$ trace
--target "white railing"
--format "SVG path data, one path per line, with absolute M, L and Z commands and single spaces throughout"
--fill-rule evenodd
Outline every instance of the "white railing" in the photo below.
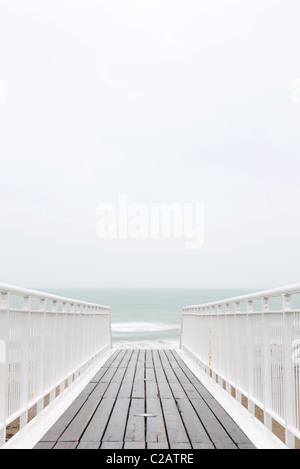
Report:
M 191 306 L 183 308 L 181 342 L 181 350 L 197 363 L 197 365 L 241 403 L 254 415 L 262 420 L 271 431 L 282 433 L 287 446 L 293 449 L 300 436 L 300 284 L 238 297 L 198 306 Z
M 86 372 L 97 366 L 100 360 L 110 352 L 112 346 L 111 339 L 111 324 L 109 308 L 95 304 L 83 302 L 40 292 L 22 289 L 0 283 L 0 447 L 4 444 L 10 430 L 10 426 L 14 421 L 15 431 L 20 430 L 35 416 L 42 412 L 45 407 L 54 400 L 81 376 Z

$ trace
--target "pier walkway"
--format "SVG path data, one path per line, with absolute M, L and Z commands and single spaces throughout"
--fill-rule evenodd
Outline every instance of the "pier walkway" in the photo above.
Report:
M 181 324 L 180 345 L 178 350 L 132 349 L 113 350 L 110 307 L 0 283 L 0 449 L 7 449 L 90 449 L 149 449 L 153 450 L 218 449 L 300 449 L 300 284 L 287 286 L 204 304 L 183 307 Z
M 117 350 L 110 358 L 66 411 L 36 446 L 35 449 L 177 449 L 256 449 L 238 426 L 195 376 L 174 350 Z

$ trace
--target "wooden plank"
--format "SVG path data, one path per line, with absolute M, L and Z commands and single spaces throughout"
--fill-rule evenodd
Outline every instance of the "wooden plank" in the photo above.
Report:
M 159 356 L 162 364 L 162 368 L 165 370 L 171 367 L 168 359 L 166 355 L 164 350 L 159 350 Z
M 112 413 L 105 432 L 103 439 L 103 441 L 110 442 L 118 442 L 123 441 L 124 437 L 127 419 L 130 401 L 130 399 L 124 398 L 119 398 L 116 402 Z
M 147 449 L 151 450 L 155 450 L 159 451 L 160 450 L 169 449 L 169 446 L 167 442 L 163 443 L 160 443 L 151 442 L 147 443 Z
M 125 367 L 121 367 L 121 365 L 120 364 L 120 368 L 118 368 L 116 372 L 112 378 L 112 382 L 116 382 L 121 383 L 122 379 L 123 380 L 126 370 L 127 369 Z M 127 367 L 128 363 L 126 362 L 127 363 L 126 367 Z
M 176 351 L 170 351 L 174 357 L 178 364 L 180 369 L 182 370 L 188 379 L 194 386 L 200 396 L 201 397 L 203 398 L 205 397 L 210 398 L 212 397 L 208 390 L 205 387 L 192 372 L 183 361 Z M 194 396 L 195 398 L 200 397 L 198 396 Z
M 78 450 L 98 450 L 100 445 L 100 443 L 98 442 L 80 442 L 76 448 Z
M 99 446 L 102 439 L 113 408 L 115 402 L 115 398 L 104 398 L 100 403 L 97 409 L 85 430 L 81 438 L 81 442 L 98 442 Z
M 89 399 L 97 399 L 99 402 L 101 399 L 105 394 L 109 385 L 109 383 L 107 382 L 102 382 L 100 381 L 99 383 L 95 383 L 96 385 L 92 393 L 90 394 Z
M 79 395 L 78 398 L 87 399 L 91 394 L 95 388 L 97 384 L 92 382 L 91 382 L 87 384 L 87 385 Z
M 155 372 L 153 368 L 149 367 L 150 368 L 146 368 L 146 382 L 145 380 L 146 386 L 146 399 L 157 399 L 158 397 L 159 390 L 158 389 L 158 385 L 157 385 Z
M 107 368 L 102 367 L 96 374 L 92 379 L 91 382 L 96 383 L 98 383 L 102 378 L 107 371 L 109 369 Z
M 127 350 L 125 354 L 120 363 L 119 368 L 127 368 L 128 365 L 130 361 L 133 350 Z
M 173 397 L 169 384 L 168 385 L 167 381 L 161 381 L 158 379 L 159 397 L 162 399 L 168 399 L 172 400 L 173 398 Z
M 103 396 L 105 398 L 116 398 L 118 394 L 121 384 L 121 382 L 110 382 Z
M 56 442 L 60 437 L 70 423 L 75 417 L 83 406 L 87 399 L 77 398 L 66 411 L 57 421 L 43 437 L 40 442 Z
M 201 398 L 201 396 L 198 391 L 195 387 L 191 382 L 183 382 L 182 385 L 186 394 L 189 399 L 194 399 Z M 179 382 L 181 382 L 180 380 L 180 376 L 179 378 Z M 175 373 L 177 371 L 176 369 Z
M 172 368 L 178 368 L 180 367 L 174 355 L 172 350 L 165 350 L 166 357 L 167 357 L 169 361 Z
M 96 410 L 99 404 L 97 400 L 92 399 L 88 399 L 72 421 L 60 437 L 58 441 L 65 442 L 69 442 L 80 441 L 81 436 Z
M 189 443 L 189 439 L 186 432 L 182 421 L 177 407 L 175 401 L 172 399 L 161 399 L 164 417 L 166 425 L 166 429 L 170 446 L 172 449 L 172 445 L 176 443 Z
M 141 349 L 139 350 L 138 361 L 139 361 L 144 364 L 145 363 L 145 359 L 146 351 L 145 349 Z
M 240 428 L 215 399 L 211 397 L 210 399 L 206 399 L 205 401 L 207 405 L 210 409 L 214 416 L 216 421 L 221 425 L 228 434 L 233 441 L 238 444 L 245 444 L 250 443 L 249 439 Z
M 137 362 L 139 355 L 139 351 L 138 349 L 134 349 L 130 359 L 129 365 L 133 365 L 135 366 Z
M 124 379 L 119 390 L 119 395 L 117 395 L 121 398 L 130 398 L 132 394 L 133 378 L 132 376 L 132 381 L 127 380 L 125 381 Z
M 143 399 L 132 399 L 130 406 L 128 419 L 126 427 L 125 442 L 145 442 L 145 418 L 140 417 L 137 415 L 145 413 L 145 404 Z
M 101 382 L 105 383 L 103 382 L 109 383 L 112 379 L 116 372 L 117 368 L 118 367 L 110 367 L 112 368 L 107 368 L 106 371 L 101 378 Z
M 202 449 L 206 450 L 215 449 L 215 446 L 211 442 L 209 443 L 192 443 L 193 450 L 194 449 L 200 450 Z
M 169 367 L 171 368 L 164 369 L 167 380 L 170 383 L 179 383 L 179 381 L 175 373 L 173 368 Z
M 176 450 L 188 449 L 192 449 L 192 447 L 190 443 L 171 443 L 170 446 L 171 449 Z
M 146 446 L 145 442 L 125 442 L 124 447 L 125 450 L 144 450 Z
M 98 383 L 102 378 L 105 374 L 109 368 L 116 367 L 118 367 L 118 363 L 116 360 L 118 356 L 121 352 L 121 350 L 118 350 L 113 354 L 101 368 L 95 375 L 92 379 L 91 382 L 96 383 Z
M 164 368 L 160 367 L 159 362 L 155 360 L 154 362 L 154 366 L 157 383 L 158 388 L 159 392 L 159 397 L 162 399 L 173 399 L 173 396 L 169 385 L 163 369 Z
M 107 450 L 112 450 L 117 449 L 115 450 L 122 449 L 123 447 L 123 441 L 121 442 L 103 442 L 100 447 L 100 449 Z
M 161 368 L 162 368 L 161 359 L 160 361 L 159 351 L 157 350 L 153 350 L 152 353 L 153 362 L 155 366 L 156 369 Z
M 145 361 L 146 368 L 153 368 L 154 365 L 153 364 L 152 350 L 146 350 L 146 354 Z
M 132 394 L 132 391 L 135 374 L 136 366 L 139 352 L 135 349 L 132 354 L 125 373 L 123 379 L 119 392 L 119 397 L 122 398 L 130 398 Z
M 34 450 L 51 450 L 55 446 L 55 442 L 39 442 L 34 448 Z
M 127 352 L 127 350 L 123 349 L 124 350 L 119 350 L 117 356 L 115 357 L 111 357 L 103 366 L 103 368 L 111 369 L 112 368 L 118 368 L 123 359 Z
M 185 390 L 179 381 L 173 369 L 169 368 L 165 370 L 165 374 L 171 390 L 172 394 L 175 399 L 183 399 L 187 397 Z
M 176 401 L 179 412 L 183 421 L 190 440 L 192 443 L 204 443 L 208 444 L 211 443 L 211 439 L 209 437 L 207 433 L 207 429 L 202 424 L 200 419 L 198 415 L 194 409 L 190 401 L 186 398 L 184 399 L 179 399 Z
M 149 398 L 146 402 L 146 412 L 153 415 L 157 415 L 157 417 L 151 418 L 147 418 L 146 423 L 146 440 L 147 444 L 152 443 L 158 443 L 167 444 L 167 437 L 162 411 L 160 402 L 158 398 Z
M 239 450 L 253 450 L 257 448 L 251 443 L 247 443 L 249 444 L 239 444 L 237 445 Z
M 170 388 L 175 399 L 182 399 L 186 398 L 186 394 L 184 389 L 179 382 L 172 382 L 170 383 L 169 384 Z
M 144 359 L 145 355 L 142 350 L 138 358 L 136 366 L 136 370 L 134 380 L 132 391 L 132 398 L 139 398 L 144 399 L 145 397 L 145 364 Z
M 227 432 L 216 417 L 208 406 L 203 399 L 193 399 L 191 401 L 194 408 L 199 418 L 203 424 L 211 440 L 214 444 L 223 443 L 230 444 L 234 442 L 230 437 Z
M 53 449 L 56 450 L 72 450 L 77 448 L 78 442 L 66 441 L 67 442 L 62 441 L 64 442 L 60 442 L 56 443 Z
M 219 442 L 215 444 L 216 449 L 221 450 L 236 450 L 238 449 L 236 445 L 235 444 L 231 442 L 232 443 L 224 442 Z
M 122 352 L 122 351 L 123 350 L 119 349 L 115 351 L 111 356 L 105 363 L 103 366 L 103 368 L 108 368 L 112 366 L 116 366 L 114 365 L 119 362 L 117 360 L 118 358 Z

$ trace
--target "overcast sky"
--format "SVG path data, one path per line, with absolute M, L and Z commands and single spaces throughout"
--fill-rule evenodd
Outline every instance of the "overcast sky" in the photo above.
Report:
M 71 287 L 224 287 L 259 288 L 275 287 L 300 282 L 300 172 L 300 0 L 0 0 L 0 281 L 28 287 L 66 286 Z M 105 240 L 97 238 L 98 206 L 105 202 L 116 203 L 123 193 L 130 203 L 203 203 L 205 207 L 205 244 L 199 251 L 186 250 L 184 240 Z

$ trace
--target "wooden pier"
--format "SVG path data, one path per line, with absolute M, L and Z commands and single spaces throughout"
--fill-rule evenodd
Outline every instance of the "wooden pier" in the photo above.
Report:
M 199 449 L 255 449 L 253 444 L 189 369 L 176 352 L 171 350 L 118 350 L 109 359 L 68 409 L 35 447 L 37 449 L 149 449 L 153 450 L 168 449 L 174 450 Z

